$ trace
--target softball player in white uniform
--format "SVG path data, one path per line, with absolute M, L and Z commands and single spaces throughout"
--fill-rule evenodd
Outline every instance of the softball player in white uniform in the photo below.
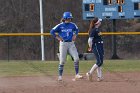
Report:
M 79 30 L 75 23 L 71 22 L 73 17 L 72 18 L 72 14 L 69 12 L 64 12 L 63 16 L 62 21 L 61 23 L 57 25 L 50 31 L 51 35 L 60 41 L 59 47 L 60 57 L 59 59 L 60 61 L 58 69 L 59 75 L 58 80 L 61 81 L 62 81 L 62 77 L 64 65 L 66 61 L 67 52 L 68 53 L 73 57 L 74 61 L 75 73 L 76 71 L 75 79 L 79 79 L 83 77 L 80 75 L 79 74 L 79 58 L 78 54 L 77 49 L 75 46 L 74 42 L 76 38 L 76 37 L 78 34 Z M 58 35 L 55 34 L 57 33 Z

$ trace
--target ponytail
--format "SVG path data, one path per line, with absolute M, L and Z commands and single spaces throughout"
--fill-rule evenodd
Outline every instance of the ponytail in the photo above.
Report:
M 64 18 L 61 18 L 60 22 L 65 22 Z
M 90 24 L 88 32 L 90 35 L 91 30 L 95 27 L 96 24 L 95 24 L 98 20 L 98 18 L 96 16 L 94 19 L 90 21 Z

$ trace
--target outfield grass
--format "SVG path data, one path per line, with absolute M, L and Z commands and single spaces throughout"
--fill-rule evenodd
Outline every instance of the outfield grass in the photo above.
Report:
M 58 65 L 59 62 L 57 61 L 43 61 L 45 62 L 39 61 L 9 61 L 11 62 L 4 61 L 0 61 L 0 76 L 25 76 L 42 75 L 57 75 Z M 103 67 L 103 71 L 106 72 L 106 71 L 115 72 L 113 71 L 118 72 L 118 71 L 121 72 L 131 72 L 135 71 L 139 72 L 140 70 L 140 60 L 105 60 Z M 95 62 L 96 61 L 80 61 L 80 73 L 86 73 L 92 66 Z M 64 69 L 64 74 L 74 74 L 74 69 L 73 62 L 70 62 L 70 61 L 66 63 Z

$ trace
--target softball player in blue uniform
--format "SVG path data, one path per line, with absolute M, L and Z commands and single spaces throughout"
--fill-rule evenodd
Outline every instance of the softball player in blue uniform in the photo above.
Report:
M 54 27 L 50 32 L 52 36 L 56 38 L 56 39 L 60 41 L 59 44 L 59 49 L 60 55 L 59 59 L 60 61 L 58 69 L 59 73 L 59 75 L 58 80 L 61 81 L 62 81 L 62 77 L 64 65 L 66 61 L 67 53 L 68 53 L 73 57 L 74 61 L 75 73 L 76 71 L 75 79 L 79 79 L 83 77 L 80 75 L 79 74 L 79 58 L 77 50 L 74 43 L 75 40 L 77 35 L 78 35 L 79 30 L 75 23 L 71 22 L 73 17 L 72 18 L 72 14 L 69 12 L 64 12 L 62 20 L 62 22 Z
M 91 51 L 95 54 L 96 60 L 96 64 L 94 64 L 88 73 L 86 73 L 88 80 L 92 81 L 92 75 L 95 70 L 97 70 L 97 77 L 98 75 L 97 81 L 99 81 L 103 80 L 101 67 L 103 63 L 104 52 L 103 45 L 103 41 L 101 35 L 101 31 L 100 33 L 99 28 L 101 24 L 101 22 L 102 20 L 97 18 L 96 16 L 91 22 L 90 24 L 89 33 L 88 46 L 89 44 L 89 51 Z

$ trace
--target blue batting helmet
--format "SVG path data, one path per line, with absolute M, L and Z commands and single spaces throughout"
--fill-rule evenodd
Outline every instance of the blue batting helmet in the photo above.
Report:
M 72 15 L 72 13 L 70 12 L 64 12 L 63 15 L 64 20 L 65 19 L 69 19 L 73 18 Z

